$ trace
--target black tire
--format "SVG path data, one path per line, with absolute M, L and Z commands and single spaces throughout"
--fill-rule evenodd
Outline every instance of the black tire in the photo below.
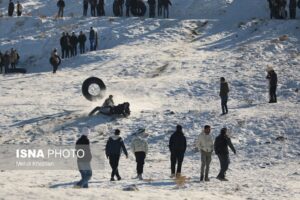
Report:
M 85 98 L 90 101 L 95 101 L 104 97 L 104 93 L 106 89 L 106 87 L 103 81 L 100 79 L 96 77 L 90 77 L 83 82 L 82 87 L 82 93 Z M 100 93 L 96 95 L 91 94 L 89 91 L 90 86 L 92 85 L 94 84 L 98 85 L 99 89 L 100 89 Z
M 131 12 L 133 16 L 140 16 L 140 17 L 144 16 L 147 10 L 147 8 L 144 2 L 140 1 L 137 1 L 133 4 L 132 4 L 131 8 Z

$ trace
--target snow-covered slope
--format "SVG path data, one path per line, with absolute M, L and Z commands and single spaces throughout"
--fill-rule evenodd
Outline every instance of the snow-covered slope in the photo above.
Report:
M 145 177 L 154 180 L 149 183 L 130 179 L 135 175 L 135 160 L 132 154 L 128 160 L 121 159 L 120 172 L 124 180 L 116 183 L 109 183 L 110 170 L 108 165 L 104 170 L 95 170 L 89 190 L 72 190 L 73 182 L 80 178 L 77 171 L 2 171 L 0 178 L 0 197 L 7 199 L 172 199 L 300 199 L 299 177 L 300 133 L 299 107 L 300 97 L 296 89 L 300 88 L 299 20 L 282 21 L 269 19 L 267 1 L 257 0 L 173 0 L 170 19 L 124 18 L 105 17 L 101 18 L 81 18 L 81 0 L 66 6 L 66 18 L 57 20 L 53 17 L 57 9 L 54 0 L 31 0 L 24 3 L 26 16 L 19 18 L 0 17 L 0 50 L 4 51 L 13 47 L 19 50 L 21 57 L 19 66 L 28 69 L 27 75 L 6 75 L 0 77 L 0 144 L 74 144 L 81 128 L 87 126 L 92 127 L 91 142 L 104 143 L 113 129 L 120 128 L 128 148 L 134 131 L 141 127 L 146 127 L 149 137 L 150 150 L 145 167 Z M 213 128 L 212 134 L 216 137 L 222 127 L 228 127 L 238 152 L 237 156 L 233 156 L 228 174 L 229 182 L 223 183 L 214 179 L 219 169 L 217 157 L 213 157 L 211 172 L 211 183 L 199 183 L 200 154 L 194 151 L 194 141 L 205 124 L 210 124 Z M 107 94 L 114 94 L 116 102 L 130 101 L 132 114 L 129 118 L 113 120 L 101 117 L 87 117 L 87 113 L 95 106 L 103 102 L 90 103 L 81 95 L 81 84 L 88 76 L 98 76 L 108 85 Z M 59 38 L 62 31 L 88 31 L 91 26 L 96 28 L 100 36 L 100 50 L 64 60 L 57 74 L 53 75 L 48 61 L 51 49 L 59 47 Z M 169 165 L 168 140 L 177 123 L 182 124 L 188 140 L 188 148 L 183 168 L 183 174 L 191 178 L 180 190 L 169 177 Z M 268 64 L 273 66 L 277 72 L 279 79 L 277 104 L 268 104 L 267 86 L 265 70 Z M 222 75 L 227 79 L 231 88 L 228 115 L 220 118 L 219 79 Z M 135 183 L 141 191 L 135 192 L 123 192 L 122 188 Z M 112 15 L 111 10 L 111 0 L 106 5 L 108 15 Z M 0 1 L 1 13 L 5 11 L 6 3 Z M 285 136 L 286 141 L 276 141 L 277 136 Z M 279 37 L 286 34 L 288 39 L 280 42 Z

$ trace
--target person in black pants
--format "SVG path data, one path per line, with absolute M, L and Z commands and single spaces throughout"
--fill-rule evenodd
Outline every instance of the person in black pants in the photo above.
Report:
M 229 89 L 228 83 L 226 82 L 224 77 L 221 77 L 220 80 L 220 91 L 219 96 L 221 97 L 221 101 L 222 113 L 224 115 L 228 113 L 228 109 L 227 105 Z
M 149 18 L 154 18 L 155 16 L 155 10 L 156 4 L 156 0 L 148 0 L 149 8 Z
M 110 165 L 112 169 L 111 177 L 110 181 L 115 181 L 114 177 L 116 176 L 118 180 L 121 180 L 121 176 L 119 174 L 118 168 L 121 151 L 122 149 L 126 157 L 127 158 L 128 158 L 128 154 L 122 138 L 120 136 L 120 130 L 118 129 L 116 129 L 114 135 L 114 136 L 109 137 L 108 141 L 107 142 L 105 150 L 106 152 L 106 156 L 109 160 Z
M 75 36 L 75 32 L 72 32 L 72 36 L 70 37 L 71 51 L 71 56 L 76 56 L 77 54 L 77 49 L 78 39 L 76 35 Z
M 177 125 L 176 130 L 172 135 L 170 138 L 169 143 L 169 149 L 171 153 L 171 178 L 173 178 L 176 176 L 178 179 L 181 175 L 181 169 L 186 149 L 186 139 L 183 132 L 182 131 L 182 127 L 181 125 Z M 177 171 L 176 168 L 176 163 L 177 165 Z M 175 176 L 175 172 L 176 170 L 176 174 Z
M 273 68 L 269 68 L 267 69 L 268 73 L 268 74 L 266 78 L 269 80 L 269 94 L 270 98 L 269 103 L 277 103 L 277 97 L 276 93 L 277 87 L 277 81 L 278 83 L 277 75 Z
M 143 180 L 143 175 L 142 177 L 144 165 L 146 156 L 148 152 L 148 144 L 146 140 L 141 137 L 143 137 L 147 136 L 145 133 L 145 129 L 141 129 L 134 135 L 136 135 L 133 139 L 131 145 L 131 149 L 135 156 L 137 165 L 137 177 L 139 180 Z
M 78 37 L 79 46 L 80 50 L 80 54 L 86 53 L 85 52 L 85 43 L 87 39 L 85 34 L 81 31 L 80 30 L 80 35 Z
M 163 13 L 163 17 L 165 18 L 169 18 L 169 5 L 172 6 L 172 4 L 170 0 L 162 0 Z
M 220 135 L 215 139 L 214 148 L 215 152 L 217 155 L 219 159 L 221 168 L 217 178 L 218 179 L 222 181 L 228 181 L 225 177 L 227 169 L 228 169 L 230 163 L 228 147 L 229 146 L 234 153 L 235 155 L 236 153 L 236 151 L 233 145 L 232 144 L 231 139 L 228 137 L 226 128 L 222 128 L 220 132 Z
M 97 5 L 97 16 L 105 16 L 105 11 L 104 7 L 105 5 L 104 0 L 99 0 L 98 4 Z
M 83 16 L 87 16 L 88 6 L 89 1 L 87 0 L 83 0 Z
M 297 0 L 290 0 L 289 5 L 289 9 L 290 19 L 296 19 L 296 12 L 297 4 Z

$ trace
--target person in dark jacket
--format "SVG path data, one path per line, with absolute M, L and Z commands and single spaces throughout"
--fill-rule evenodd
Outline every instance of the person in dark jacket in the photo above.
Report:
M 97 38 L 97 34 L 95 30 L 94 30 L 92 26 L 90 29 L 89 37 L 90 43 L 90 51 L 92 51 L 96 50 L 97 42 L 96 44 L 97 40 L 96 42 Z
M 84 128 L 83 128 L 81 137 L 77 140 L 75 148 L 78 156 L 77 159 L 77 163 L 79 171 L 81 175 L 81 179 L 76 185 L 76 187 L 81 188 L 88 188 L 88 182 L 91 178 L 92 177 L 92 173 L 91 164 L 92 156 L 90 148 L 90 143 L 88 137 L 90 130 L 86 127 Z
M 164 0 L 158 0 L 157 3 L 158 1 L 157 6 L 157 14 L 158 16 L 162 16 L 162 1 Z
M 236 151 L 233 145 L 232 144 L 231 139 L 228 137 L 226 128 L 222 128 L 220 132 L 220 135 L 216 137 L 214 145 L 214 148 L 215 152 L 219 159 L 221 168 L 217 178 L 218 179 L 222 181 L 228 181 L 225 177 L 227 169 L 228 169 L 230 162 L 229 155 L 228 146 L 230 147 L 234 154 L 236 154 Z
M 3 61 L 1 62 L 3 62 L 4 70 L 4 74 L 7 73 L 8 73 L 10 64 L 11 64 L 10 54 L 9 51 L 6 51 L 3 57 Z
M 148 0 L 149 8 L 149 18 L 154 18 L 155 17 L 155 13 L 156 1 L 154 0 Z
M 78 39 L 76 35 L 75 36 L 75 32 L 72 32 L 72 36 L 70 37 L 71 51 L 71 56 L 76 56 L 77 54 L 77 49 Z
M 176 130 L 172 135 L 170 138 L 169 143 L 169 149 L 171 153 L 171 178 L 173 178 L 176 176 L 177 178 L 181 176 L 181 170 L 185 152 L 187 144 L 186 143 L 186 139 L 183 132 L 182 131 L 182 127 L 181 125 L 177 125 Z M 176 163 L 177 165 L 177 171 L 176 168 Z M 176 175 L 175 173 L 176 171 Z
M 163 14 L 164 18 L 169 18 L 169 5 L 172 6 L 172 4 L 170 0 L 162 0 Z
M 120 136 L 120 130 L 118 129 L 116 129 L 114 135 L 114 136 L 109 137 L 108 141 L 107 142 L 105 150 L 106 152 L 106 156 L 109 160 L 110 165 L 112 169 L 111 177 L 110 181 L 115 181 L 114 177 L 116 176 L 118 180 L 121 180 L 121 176 L 119 174 L 118 168 L 121 152 L 122 149 L 125 155 L 127 159 L 128 158 L 128 154 L 122 138 Z
M 289 9 L 290 19 L 296 19 L 296 12 L 297 4 L 297 0 L 290 0 L 289 5 Z
M 269 103 L 277 103 L 277 97 L 276 93 L 277 87 L 277 81 L 278 83 L 277 75 L 273 68 L 269 67 L 267 70 L 268 73 L 266 78 L 269 80 L 269 94 L 270 100 L 269 98 Z
M 17 1 L 17 7 L 16 5 L 17 9 L 17 16 L 21 16 L 22 14 L 23 8 L 19 1 Z
M 78 37 L 79 46 L 80 50 L 80 54 L 86 53 L 85 52 L 85 45 L 86 39 L 87 39 L 85 34 L 81 31 L 80 30 L 80 35 Z
M 221 101 L 222 113 L 224 115 L 228 113 L 228 109 L 227 105 L 229 89 L 228 83 L 226 82 L 224 77 L 221 77 L 220 80 L 220 91 L 219 96 L 221 97 Z
M 96 16 L 96 12 L 97 0 L 90 0 L 91 14 L 91 16 L 95 17 Z
M 1 51 L 0 52 L 0 74 L 2 74 L 4 70 L 3 67 L 3 55 Z
M 83 0 L 83 16 L 87 16 L 88 7 L 89 1 L 90 0 Z
M 13 16 L 13 13 L 15 8 L 14 4 L 12 0 L 9 1 L 8 12 L 8 16 Z
M 64 0 L 59 0 L 57 3 L 57 7 L 59 8 L 58 13 L 58 17 L 63 17 L 65 4 Z
M 61 59 L 58 54 L 57 51 L 57 49 L 54 49 L 51 54 L 51 56 L 49 60 L 51 65 L 52 65 L 53 69 L 53 74 L 55 74 L 58 68 L 58 67 L 61 63 Z
M 132 0 L 127 0 L 125 1 L 126 11 L 126 17 L 129 17 L 130 15 L 131 1 Z
M 98 4 L 97 5 L 97 16 L 105 16 L 105 11 L 104 7 L 105 5 L 104 0 L 99 0 Z

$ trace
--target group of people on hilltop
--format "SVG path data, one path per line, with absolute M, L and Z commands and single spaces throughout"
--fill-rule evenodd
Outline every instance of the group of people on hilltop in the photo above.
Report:
M 17 65 L 20 58 L 20 57 L 16 49 L 13 48 L 12 47 L 10 51 L 6 51 L 3 55 L 1 51 L 0 52 L 0 73 L 6 74 L 10 69 L 16 69 L 16 65 Z
M 19 1 L 17 1 L 16 7 L 15 5 L 13 1 L 14 0 L 10 0 L 8 6 L 8 16 L 13 16 L 15 10 L 16 8 L 16 12 L 17 16 L 21 16 L 22 15 L 23 7 Z
M 287 4 L 287 0 L 268 0 L 270 11 L 270 18 L 273 19 L 284 19 L 288 18 L 288 13 L 286 9 Z M 290 19 L 296 19 L 296 15 L 297 5 L 300 9 L 300 0 L 289 0 L 289 15 Z
M 87 16 L 87 14 L 89 6 L 90 6 L 90 15 L 94 17 L 97 16 L 105 16 L 105 10 L 104 6 L 105 6 L 104 0 L 83 0 L 83 16 Z
M 228 146 L 236 155 L 236 151 L 227 132 L 227 128 L 222 128 L 219 134 L 214 141 L 211 132 L 211 128 L 209 125 L 205 125 L 203 131 L 201 132 L 196 140 L 196 147 L 201 154 L 201 160 L 200 181 L 210 181 L 209 176 L 210 165 L 213 151 L 218 157 L 220 164 L 220 170 L 217 179 L 221 181 L 228 181 L 226 178 L 226 172 L 230 163 Z M 188 145 L 181 125 L 177 125 L 175 131 L 171 136 L 169 140 L 169 144 L 171 171 L 170 178 L 179 178 L 182 176 L 181 172 L 186 150 Z M 92 170 L 91 166 L 92 154 L 90 148 L 90 143 L 88 138 L 90 131 L 87 127 L 83 128 L 81 137 L 76 141 L 76 150 L 84 152 L 84 156 L 80 156 L 77 160 L 77 164 L 81 175 L 81 180 L 77 183 L 75 187 L 82 188 L 88 188 L 88 182 L 92 176 Z M 116 129 L 113 135 L 108 138 L 105 148 L 105 154 L 112 169 L 110 181 L 120 180 L 122 179 L 119 171 L 119 163 L 122 152 L 128 159 L 128 153 L 124 141 L 120 135 L 121 131 Z M 136 163 L 136 171 L 137 175 L 135 179 L 143 180 L 143 175 L 145 160 L 149 151 L 147 139 L 148 135 L 144 128 L 140 128 L 133 136 L 130 147 L 133 154 L 134 154 Z
M 78 45 L 79 47 L 79 53 L 83 55 L 86 51 L 86 45 L 87 37 L 83 31 L 80 31 L 79 35 L 77 36 L 73 31 L 71 35 L 69 33 L 65 32 L 63 32 L 61 37 L 60 40 L 61 53 L 61 57 L 59 56 L 56 48 L 51 52 L 50 61 L 51 66 L 52 65 L 53 69 L 53 73 L 56 73 L 57 70 L 59 65 L 61 64 L 61 60 L 67 58 L 73 57 L 78 55 Z M 94 51 L 97 49 L 98 43 L 98 35 L 96 30 L 92 27 L 90 28 L 89 37 L 90 47 L 90 51 Z

